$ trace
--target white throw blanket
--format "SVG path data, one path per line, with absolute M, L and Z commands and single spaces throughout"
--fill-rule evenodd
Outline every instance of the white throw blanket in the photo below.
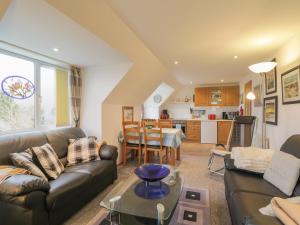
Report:
M 270 164 L 272 159 L 272 156 L 274 152 L 274 150 L 270 149 L 264 149 L 253 147 L 235 147 L 233 148 L 232 149 L 231 158 L 234 159 L 234 164 L 237 168 L 251 171 L 259 173 L 264 173 Z

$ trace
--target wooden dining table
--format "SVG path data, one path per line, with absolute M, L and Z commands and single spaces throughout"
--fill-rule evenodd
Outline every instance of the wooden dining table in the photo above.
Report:
M 171 152 L 170 159 L 170 164 L 174 166 L 176 165 L 176 160 L 180 160 L 180 153 L 181 149 L 180 148 L 182 141 L 185 137 L 185 136 L 181 129 L 173 128 L 162 128 L 163 142 L 163 146 L 171 148 L 170 149 L 170 154 Z M 123 132 L 121 131 L 118 138 L 119 139 L 119 143 L 123 143 L 124 139 L 123 136 Z M 143 133 L 144 133 L 143 129 L 141 129 L 141 143 L 144 144 L 144 137 Z M 150 142 L 147 144 L 154 145 L 159 145 L 159 142 L 153 141 L 154 142 Z M 129 141 L 129 143 L 135 144 L 138 142 L 133 141 Z

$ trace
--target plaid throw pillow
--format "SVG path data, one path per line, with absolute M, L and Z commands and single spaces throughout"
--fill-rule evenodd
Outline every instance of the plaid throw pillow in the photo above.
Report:
M 17 167 L 23 168 L 31 172 L 31 174 L 42 178 L 46 180 L 48 180 L 46 176 L 44 174 L 39 168 L 38 166 L 34 164 L 31 151 L 26 150 L 26 151 L 18 153 L 11 153 L 10 156 L 13 164 Z
M 36 163 L 49 179 L 57 179 L 60 174 L 64 171 L 64 167 L 57 155 L 50 144 L 46 143 L 45 145 L 38 147 L 34 147 L 30 148 L 33 154 L 33 159 Z
M 68 146 L 68 150 L 67 159 L 68 163 L 67 166 L 75 165 L 76 164 L 83 163 L 95 160 L 100 160 L 99 154 L 95 137 L 87 137 L 83 138 L 75 139 L 70 139 L 70 145 Z

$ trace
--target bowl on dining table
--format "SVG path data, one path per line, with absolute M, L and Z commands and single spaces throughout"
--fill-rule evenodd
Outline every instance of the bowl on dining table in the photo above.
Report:
M 168 167 L 158 164 L 145 164 L 135 169 L 134 172 L 138 177 L 144 181 L 149 182 L 154 182 L 162 180 L 170 174 L 170 170 Z

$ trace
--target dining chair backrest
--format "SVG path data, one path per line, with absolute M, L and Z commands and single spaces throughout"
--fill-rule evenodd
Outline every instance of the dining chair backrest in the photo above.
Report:
M 172 120 L 170 119 L 159 119 L 158 122 L 158 127 L 163 128 L 172 128 L 173 126 Z
M 138 121 L 134 121 L 132 122 L 125 122 L 124 121 L 123 126 L 124 142 L 127 143 L 131 141 L 133 141 L 135 143 L 140 145 L 141 143 L 141 130 L 140 123 Z
M 161 149 L 162 149 L 163 143 L 163 139 L 162 128 L 159 128 L 149 129 L 146 127 L 144 127 L 144 140 L 145 146 L 147 149 L 148 145 L 153 145 L 153 143 L 158 143 Z
M 156 128 L 157 126 L 158 128 L 158 121 L 153 119 L 154 120 L 150 119 L 143 119 L 142 122 L 142 126 L 144 127 L 151 126 Z

